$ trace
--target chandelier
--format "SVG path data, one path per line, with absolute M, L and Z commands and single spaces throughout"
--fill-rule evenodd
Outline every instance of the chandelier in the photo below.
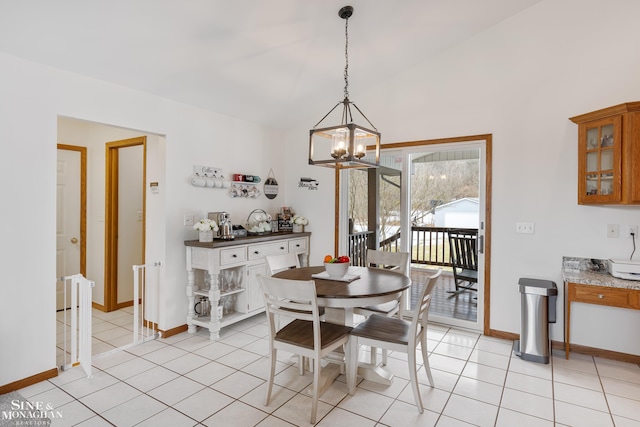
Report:
M 353 7 L 347 6 L 341 8 L 338 14 L 345 22 L 345 37 L 344 100 L 336 104 L 310 131 L 309 156 L 309 164 L 339 169 L 346 168 L 374 168 L 379 166 L 380 148 L 380 134 L 375 127 L 355 104 L 349 100 L 348 83 L 348 21 L 353 13 Z M 334 126 L 318 128 L 321 123 L 342 104 L 342 114 L 340 124 Z M 358 125 L 353 122 L 352 108 L 365 119 L 370 128 Z M 365 157 L 367 149 L 374 150 L 374 159 L 369 160 Z

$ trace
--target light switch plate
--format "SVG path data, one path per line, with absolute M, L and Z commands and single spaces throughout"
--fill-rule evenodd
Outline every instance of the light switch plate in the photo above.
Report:
M 532 222 L 518 222 L 516 225 L 516 233 L 525 234 L 534 234 L 535 228 L 534 223 Z
M 608 224 L 607 227 L 607 237 L 610 238 L 615 238 L 619 237 L 619 225 L 617 224 Z
M 186 226 L 193 226 L 194 224 L 194 215 L 192 214 L 185 214 L 184 216 L 183 225 Z

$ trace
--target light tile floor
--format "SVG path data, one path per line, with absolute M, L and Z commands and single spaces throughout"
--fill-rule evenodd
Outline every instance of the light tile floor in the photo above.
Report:
M 133 307 L 131 306 L 107 313 L 93 308 L 92 313 L 92 355 L 99 355 L 133 343 Z M 437 282 L 432 295 L 433 299 L 430 309 L 431 313 L 444 317 L 475 322 L 477 318 L 477 301 L 473 292 L 467 292 L 453 297 L 447 292 L 455 288 L 452 273 L 444 272 Z M 66 324 L 65 321 L 65 311 L 58 311 L 56 315 L 57 323 L 57 366 L 66 365 L 70 360 L 70 311 L 66 310 Z M 410 292 L 411 309 L 413 309 L 425 282 L 436 270 L 424 268 L 412 268 L 411 273 L 413 285 Z M 149 337 L 152 333 L 141 325 L 140 329 L 141 333 L 140 340 Z M 66 364 L 65 361 L 65 337 L 67 343 Z M 66 328 L 66 337 L 64 333 Z
M 561 351 L 554 353 L 551 364 L 546 365 L 523 361 L 512 354 L 510 341 L 486 337 L 475 332 L 432 324 L 427 336 L 435 388 L 428 387 L 424 370 L 418 375 L 425 412 L 420 415 L 414 407 L 405 358 L 395 352 L 390 354 L 388 367 L 396 376 L 391 386 L 385 387 L 375 383 L 360 380 L 354 396 L 348 396 L 343 376 L 339 377 L 321 398 L 318 410 L 318 426 L 385 426 L 554 426 L 640 426 L 640 366 L 576 354 L 568 362 Z M 93 378 L 87 379 L 79 367 L 62 372 L 58 377 L 19 390 L 29 401 L 50 403 L 63 416 L 53 420 L 53 426 L 235 426 L 307 426 L 311 401 L 306 391 L 313 378 L 310 373 L 299 376 L 295 356 L 280 353 L 272 402 L 268 407 L 263 406 L 268 346 L 265 315 L 258 315 L 224 329 L 218 342 L 209 341 L 207 331 L 200 330 L 195 334 L 184 333 L 95 358 Z
M 133 318 L 134 308 L 132 306 L 109 312 L 105 312 L 92 308 L 92 353 L 94 356 L 109 352 L 122 347 L 133 344 L 134 340 L 133 329 L 134 331 L 134 322 Z M 65 317 L 65 311 L 58 311 L 56 314 L 56 329 L 57 333 L 56 350 L 57 365 L 58 367 L 68 364 L 70 360 L 71 336 L 70 331 L 71 317 L 70 310 L 66 310 L 66 320 Z M 138 339 L 143 340 L 153 335 L 153 331 L 149 331 L 142 323 L 142 318 L 140 315 L 139 335 Z M 65 357 L 65 338 L 66 340 L 66 360 Z

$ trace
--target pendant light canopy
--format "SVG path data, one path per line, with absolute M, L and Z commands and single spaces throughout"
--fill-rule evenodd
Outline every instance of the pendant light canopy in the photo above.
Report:
M 380 134 L 373 125 L 356 105 L 349 100 L 348 85 L 348 21 L 353 13 L 353 7 L 345 6 L 339 10 L 339 16 L 345 20 L 345 37 L 344 100 L 336 104 L 310 131 L 309 164 L 314 165 L 335 168 L 370 168 L 379 166 L 380 144 Z M 342 103 L 342 114 L 340 124 L 328 127 L 317 128 L 320 124 L 338 108 Z M 367 127 L 358 125 L 353 122 L 352 107 L 368 123 Z M 374 158 L 370 160 L 365 156 L 367 150 L 374 150 Z

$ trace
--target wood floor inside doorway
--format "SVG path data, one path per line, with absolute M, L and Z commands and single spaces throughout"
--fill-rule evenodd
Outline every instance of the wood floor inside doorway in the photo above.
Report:
M 455 289 L 454 279 L 452 273 L 444 271 L 438 280 L 432 294 L 432 301 L 429 312 L 443 317 L 475 322 L 477 321 L 477 307 L 476 292 L 469 291 L 453 296 L 448 291 Z M 434 273 L 436 270 L 421 268 L 415 268 L 411 267 L 411 276 L 412 282 L 410 298 L 412 310 L 415 306 L 418 298 L 422 289 L 422 285 L 426 282 L 428 276 Z

